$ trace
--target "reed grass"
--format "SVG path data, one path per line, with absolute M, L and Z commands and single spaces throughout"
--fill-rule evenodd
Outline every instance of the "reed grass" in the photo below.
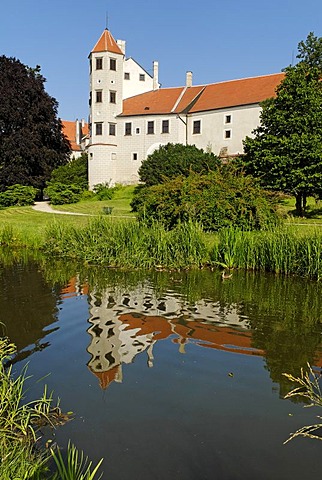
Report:
M 68 227 L 60 225 L 53 225 L 47 229 L 46 238 L 45 252 L 82 261 L 91 264 L 106 264 L 113 267 L 142 268 L 164 267 L 175 268 L 199 267 L 207 261 L 207 252 L 204 235 L 200 226 L 190 223 L 181 224 L 169 232 L 160 223 L 153 223 L 151 227 L 135 222 L 111 222 L 102 217 L 91 220 L 87 226 L 83 228 Z
M 66 222 L 55 219 L 51 223 L 43 224 L 41 234 L 32 235 L 9 225 L 4 225 L 0 230 L 0 246 L 10 248 L 14 252 L 24 248 L 38 252 L 43 252 L 46 257 L 58 257 L 92 265 L 104 265 L 120 268 L 186 268 L 220 265 L 225 268 L 238 268 L 257 271 L 266 271 L 288 275 L 294 274 L 317 279 L 322 279 L 322 228 L 314 227 L 280 226 L 270 230 L 254 231 L 247 231 L 231 228 L 222 229 L 216 234 L 204 233 L 200 225 L 192 222 L 180 224 L 172 230 L 166 230 L 161 223 L 153 222 L 150 226 L 133 220 L 116 220 L 105 216 L 89 218 L 85 223 Z
M 27 378 L 26 366 L 19 375 L 14 377 L 12 371 L 12 366 L 6 367 L 7 363 L 16 351 L 15 345 L 9 342 L 8 337 L 0 337 L 0 480 L 43 480 L 47 478 L 54 480 L 94 480 L 101 464 L 102 459 L 94 468 L 86 456 L 70 443 L 67 450 L 67 458 L 64 459 L 59 449 L 47 451 L 36 448 L 37 440 L 37 433 L 42 425 L 55 425 L 51 418 L 63 418 L 57 404 L 53 409 L 53 401 L 52 394 L 48 394 L 47 387 L 44 388 L 44 392 L 39 400 L 29 402 L 25 402 L 25 394 L 24 389 Z M 57 471 L 52 475 L 48 466 L 51 457 L 55 462 Z
M 299 233 L 299 229 L 287 227 L 280 227 L 273 230 L 254 232 L 243 231 L 234 229 L 226 229 L 219 232 L 219 243 L 210 254 L 213 261 L 231 268 L 241 268 L 251 270 L 267 271 L 275 273 L 280 273 L 288 275 L 293 274 L 319 279 L 322 279 L 322 232 L 317 229 L 311 229 L 306 232 Z
M 24 403 L 24 386 L 27 378 L 25 369 L 17 378 L 13 378 L 11 365 L 9 368 L 5 368 L 5 364 L 15 352 L 15 346 L 5 337 L 0 337 L 0 455 L 1 459 L 0 464 L 0 478 L 6 480 L 17 478 L 21 479 L 44 478 L 44 474 L 47 470 L 46 464 L 47 458 L 41 453 L 36 453 L 34 447 L 36 440 L 37 424 L 40 419 L 45 419 L 46 423 L 50 423 L 49 412 L 52 402 L 51 396 L 48 397 L 46 389 L 41 398 L 35 402 Z

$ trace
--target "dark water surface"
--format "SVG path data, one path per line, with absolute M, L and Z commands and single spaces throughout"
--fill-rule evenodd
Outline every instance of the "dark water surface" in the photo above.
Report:
M 95 462 L 104 456 L 104 479 L 113 480 L 167 480 L 303 479 L 319 477 L 322 469 L 322 442 L 299 438 L 283 446 L 289 434 L 304 425 L 314 423 L 320 410 L 303 408 L 303 403 L 282 399 L 291 388 L 282 372 L 297 374 L 309 361 L 319 372 L 322 366 L 321 284 L 302 279 L 234 272 L 232 279 L 222 281 L 219 273 L 207 271 L 187 272 L 121 272 L 93 268 L 83 271 L 74 266 L 13 261 L 10 265 L 1 267 L 0 320 L 6 324 L 7 333 L 20 349 L 14 367 L 17 372 L 28 361 L 28 371 L 35 380 L 51 375 L 35 385 L 31 382 L 28 396 L 35 398 L 45 383 L 61 398 L 62 410 L 75 412 L 75 419 L 56 430 L 54 439 L 64 448 L 69 438 Z

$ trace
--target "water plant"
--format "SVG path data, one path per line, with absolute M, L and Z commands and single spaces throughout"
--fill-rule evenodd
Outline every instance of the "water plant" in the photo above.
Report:
M 5 366 L 17 350 L 15 346 L 7 337 L 0 337 L 0 479 L 5 480 L 17 479 L 22 480 L 42 480 L 46 478 L 54 480 L 93 480 L 97 473 L 102 461 L 92 468 L 92 464 L 83 453 L 78 451 L 74 445 L 68 444 L 67 459 L 64 460 L 60 450 L 51 449 L 47 451 L 42 450 L 37 444 L 39 428 L 43 425 L 55 426 L 55 420 L 62 417 L 58 404 L 53 407 L 53 396 L 48 392 L 46 386 L 40 399 L 33 401 L 25 402 L 25 383 L 27 379 L 27 368 L 25 367 L 20 374 L 14 377 L 11 365 Z M 58 470 L 54 475 L 50 474 L 49 463 L 52 457 Z
M 298 385 L 297 387 L 292 390 L 284 397 L 285 399 L 293 397 L 300 397 L 309 402 L 305 407 L 316 407 L 314 406 L 322 407 L 322 394 L 317 376 L 310 365 L 308 363 L 308 370 L 304 372 L 303 368 L 299 377 L 294 377 L 293 375 L 286 373 L 282 374 L 289 380 Z M 322 436 L 316 434 L 316 432 L 322 428 L 322 423 L 321 421 L 315 424 L 301 427 L 293 433 L 290 436 L 284 443 L 285 444 L 296 437 L 301 436 L 313 439 L 322 440 Z M 317 416 L 318 419 L 322 420 L 322 416 Z

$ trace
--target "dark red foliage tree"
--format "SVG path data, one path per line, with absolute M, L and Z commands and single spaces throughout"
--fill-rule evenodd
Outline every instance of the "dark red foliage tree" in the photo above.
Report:
M 62 132 L 62 124 L 57 115 L 58 102 L 46 92 L 44 87 L 45 79 L 40 73 L 40 66 L 33 69 L 23 64 L 18 59 L 0 56 L 0 190 L 4 190 L 8 186 L 15 184 L 30 185 L 42 189 L 54 168 L 67 163 L 70 151 L 70 144 Z

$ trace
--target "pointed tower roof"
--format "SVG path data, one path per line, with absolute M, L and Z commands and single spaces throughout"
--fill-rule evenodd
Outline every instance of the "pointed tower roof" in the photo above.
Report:
M 123 53 L 117 43 L 108 29 L 105 29 L 100 38 L 94 47 L 92 51 L 92 53 L 103 52 L 109 52 L 117 54 L 123 55 Z

